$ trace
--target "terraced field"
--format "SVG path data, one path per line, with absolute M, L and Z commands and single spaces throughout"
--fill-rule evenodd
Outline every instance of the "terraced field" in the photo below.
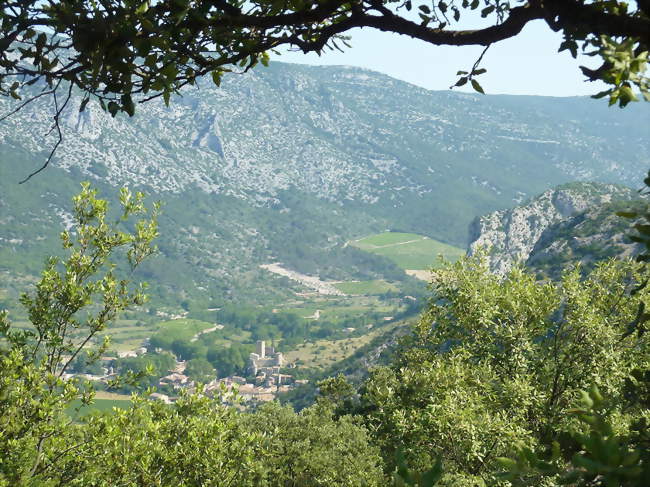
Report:
M 466 253 L 464 249 L 446 244 L 422 235 L 396 232 L 386 232 L 379 234 L 371 235 L 358 240 L 352 241 L 349 244 L 369 252 L 387 257 L 405 270 L 426 270 L 440 265 L 438 256 L 442 255 L 444 259 L 454 261 Z

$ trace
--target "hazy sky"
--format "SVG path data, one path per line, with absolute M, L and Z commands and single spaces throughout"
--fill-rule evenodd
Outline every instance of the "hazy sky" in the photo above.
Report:
M 574 60 L 568 52 L 557 53 L 562 35 L 552 32 L 541 20 L 528 25 L 520 35 L 492 46 L 484 58 L 483 66 L 489 70 L 478 79 L 487 93 L 501 93 L 558 96 L 591 95 L 601 90 L 603 86 L 584 82 L 584 77 L 578 67 L 581 64 L 595 65 L 593 58 Z M 457 70 L 468 70 L 481 52 L 482 47 L 439 47 L 401 36 L 365 28 L 352 31 L 352 48 L 343 53 L 337 52 L 328 52 L 319 57 L 314 54 L 305 55 L 299 52 L 290 52 L 277 57 L 280 61 L 323 65 L 350 65 L 369 68 L 429 89 L 443 90 L 455 83 Z

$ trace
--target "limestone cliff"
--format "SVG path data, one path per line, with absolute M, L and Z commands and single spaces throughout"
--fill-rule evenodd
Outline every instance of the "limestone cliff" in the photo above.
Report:
M 470 226 L 470 240 L 469 253 L 473 254 L 481 247 L 488 249 L 491 269 L 500 274 L 507 272 L 516 262 L 537 263 L 553 261 L 560 253 L 568 257 L 568 250 L 571 246 L 584 249 L 577 253 L 587 260 L 593 260 L 589 253 L 589 248 L 595 249 L 594 243 L 603 244 L 609 239 L 623 245 L 625 222 L 615 215 L 617 201 L 630 201 L 636 194 L 633 190 L 621 186 L 595 183 L 573 183 L 548 190 L 524 204 L 508 210 L 500 210 L 475 219 Z M 598 221 L 609 223 L 603 226 L 599 234 Z M 577 231 L 581 236 L 571 235 Z

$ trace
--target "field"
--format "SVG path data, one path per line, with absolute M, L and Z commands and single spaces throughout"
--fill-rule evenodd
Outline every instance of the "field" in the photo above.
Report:
M 446 244 L 422 235 L 396 232 L 385 232 L 350 242 L 350 244 L 363 250 L 387 257 L 403 269 L 424 270 L 439 266 L 438 256 L 442 255 L 445 260 L 454 261 L 466 253 L 463 249 Z
M 296 362 L 300 367 L 317 368 L 324 368 L 332 365 L 338 361 L 342 360 L 350 356 L 358 349 L 369 343 L 374 338 L 379 335 L 387 332 L 396 327 L 405 325 L 403 321 L 383 326 L 377 326 L 362 336 L 352 337 L 336 340 L 319 340 L 314 342 L 310 342 L 300 345 L 294 350 L 284 354 L 285 358 L 288 362 Z
M 380 301 L 377 297 L 371 296 L 349 296 L 344 298 L 338 297 L 332 297 L 312 299 L 303 303 L 293 303 L 286 307 L 278 307 L 278 311 L 294 313 L 304 318 L 310 319 L 314 319 L 317 311 L 320 310 L 319 314 L 319 319 L 332 321 L 336 322 L 356 317 L 362 316 L 370 311 L 374 311 L 388 315 L 394 314 L 399 306 L 399 300 L 393 301 Z M 342 286 L 360 284 L 356 282 L 336 284 Z M 373 281 L 361 281 L 364 282 L 375 282 Z
M 81 407 L 77 413 L 76 409 L 82 404 L 79 400 L 73 402 L 67 410 L 69 415 L 74 416 L 84 416 L 94 412 L 101 412 L 112 411 L 114 407 L 124 409 L 128 408 L 131 405 L 130 396 L 126 395 L 109 393 L 102 391 L 98 391 L 92 405 Z
M 369 281 L 353 281 L 334 284 L 334 286 L 345 294 L 354 295 L 376 295 L 383 294 L 387 292 L 397 290 L 397 287 L 383 280 L 373 280 Z
M 213 327 L 215 324 L 199 320 L 182 318 L 174 320 L 165 321 L 158 324 L 158 328 L 157 335 L 163 335 L 172 341 L 175 340 L 189 341 L 196 335 L 202 331 Z

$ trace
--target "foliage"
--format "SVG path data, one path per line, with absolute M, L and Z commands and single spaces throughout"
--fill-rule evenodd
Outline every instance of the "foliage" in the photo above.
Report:
M 636 209 L 618 212 L 618 215 L 629 219 L 636 220 L 633 226 L 636 233 L 630 237 L 632 240 L 641 244 L 645 247 L 645 252 L 638 257 L 638 260 L 642 262 L 650 262 L 650 204 L 649 206 L 646 199 L 645 201 L 645 206 L 640 209 Z M 648 196 L 650 193 L 650 170 L 647 176 L 644 180 L 645 188 L 641 192 L 644 196 Z
M 140 289 L 132 293 L 126 280 L 114 285 L 111 253 L 125 247 L 127 259 L 135 266 L 152 251 L 151 240 L 155 235 L 155 219 L 136 222 L 134 233 L 124 233 L 106 222 L 107 205 L 86 185 L 76 200 L 75 242 L 68 231 L 61 237 L 71 256 L 57 267 L 57 259 L 50 259 L 35 295 L 22 298 L 34 320 L 33 330 L 16 330 L 9 326 L 5 311 L 0 314 L 3 336 L 0 351 L 0 486 L 213 485 L 270 486 L 290 485 L 359 486 L 383 485 L 381 461 L 376 447 L 370 445 L 366 430 L 349 417 L 337 419 L 322 405 L 299 413 L 272 404 L 245 416 L 224 403 L 238 402 L 235 396 L 208 398 L 199 385 L 195 395 L 184 394 L 171 406 L 136 395 L 108 413 L 88 414 L 85 408 L 93 402 L 92 386 L 64 376 L 71 364 L 82 366 L 105 350 L 107 344 L 90 347 L 94 335 L 104 330 L 120 309 L 143 300 Z M 115 366 L 134 382 L 148 373 L 168 370 L 176 363 L 168 352 L 117 360 Z M 122 191 L 123 221 L 133 213 L 146 213 L 141 196 Z M 215 372 L 204 358 L 189 360 L 186 371 L 193 379 L 203 380 Z M 88 313 L 85 321 L 77 318 L 84 309 Z M 93 302 L 99 289 L 99 303 Z M 66 333 L 72 327 L 74 335 Z
M 140 398 L 127 410 L 114 410 L 112 414 L 90 417 L 75 431 L 79 447 L 74 455 L 65 455 L 59 462 L 59 468 L 50 475 L 56 485 L 86 486 L 113 485 L 173 485 L 184 486 L 224 484 L 248 486 L 254 485 L 255 457 L 259 452 L 259 436 L 245 432 L 238 420 L 236 411 L 204 397 L 188 396 L 180 399 L 172 406 Z
M 206 383 L 216 379 L 216 371 L 210 362 L 203 358 L 196 358 L 188 361 L 186 365 L 185 374 L 191 379 L 197 382 Z
M 572 429 L 576 423 L 566 415 L 579 391 L 596 383 L 612 400 L 622 421 L 639 410 L 625 396 L 626 379 L 636 370 L 647 369 L 650 345 L 647 336 L 625 333 L 636 314 L 639 302 L 647 299 L 647 292 L 629 293 L 643 277 L 639 265 L 631 262 L 610 261 L 599 265 L 584 279 L 579 269 L 566 271 L 560 283 L 536 283 L 534 276 L 518 267 L 503 278 L 489 274 L 484 255 L 459 261 L 435 272 L 432 300 L 412 336 L 405 338 L 393 366 L 377 368 L 363 386 L 358 411 L 366 415 L 366 421 L 383 452 L 389 471 L 395 467 L 395 453 L 402 448 L 407 462 L 416 471 L 427 470 L 440 454 L 445 464 L 444 485 L 495 483 L 497 470 L 496 458 L 507 455 L 517 442 L 531 447 L 557 439 L 558 432 Z
M 343 486 L 377 486 L 382 485 L 381 461 L 377 447 L 371 443 L 366 431 L 347 415 L 335 420 L 331 410 L 325 406 L 318 405 L 296 414 L 290 408 L 271 403 L 262 407 L 254 414 L 244 416 L 243 420 L 253 432 L 262 435 L 264 477 L 270 485 Z
M 638 429 L 636 433 L 624 435 L 617 433 L 604 400 L 597 387 L 593 386 L 589 393 L 583 392 L 580 408 L 571 411 L 584 425 L 586 432 L 573 432 L 570 437 L 580 450 L 574 453 L 574 448 L 563 447 L 555 441 L 549 449 L 550 458 L 540 458 L 538 453 L 525 446 L 519 450 L 516 458 L 499 458 L 498 462 L 507 470 L 501 476 L 515 485 L 528 485 L 542 477 L 552 477 L 561 485 L 590 486 L 620 486 L 641 487 L 650 484 L 650 433 L 646 417 L 632 428 Z M 567 468 L 565 460 L 571 458 Z
M 248 365 L 248 359 L 249 355 L 253 350 L 253 346 L 249 346 L 233 343 L 228 347 L 211 348 L 207 354 L 207 359 L 211 365 L 215 368 L 217 377 L 225 377 L 238 374 L 244 374 Z
M 71 362 L 69 368 L 70 372 L 77 373 L 82 373 L 96 375 L 103 375 L 103 369 L 100 362 L 92 359 L 92 357 L 88 357 L 86 353 L 81 353 Z
M 22 294 L 21 302 L 27 310 L 32 327 L 26 330 L 11 328 L 5 312 L 0 315 L 0 332 L 5 343 L 0 352 L 0 435 L 0 485 L 29 484 L 50 469 L 60 454 L 70 447 L 66 434 L 68 420 L 64 413 L 67 406 L 77 398 L 85 405 L 92 400 L 92 388 L 75 380 L 64 380 L 64 374 L 82 352 L 92 363 L 108 348 L 108 339 L 93 347 L 93 341 L 121 311 L 130 306 L 142 304 L 145 299 L 142 286 L 132 289 L 127 280 L 118 280 L 114 272 L 113 253 L 122 249 L 131 268 L 135 268 L 156 249 L 150 244 L 157 234 L 157 205 L 149 217 L 143 202 L 145 195 L 123 189 L 120 194 L 121 213 L 116 223 L 109 222 L 107 201 L 97 198 L 96 190 L 84 183 L 81 193 L 74 198 L 73 230 L 61 233 L 61 241 L 68 256 L 66 260 L 50 257 L 34 292 Z M 130 233 L 120 230 L 118 225 L 134 215 L 142 215 Z
M 267 0 L 224 0 L 216 2 L 185 0 L 154 2 L 135 0 L 41 2 L 37 0 L 11 0 L 1 12 L 0 63 L 4 72 L 0 78 L 2 93 L 20 98 L 21 85 L 43 81 L 43 93 L 54 91 L 63 83 L 78 87 L 88 99 L 93 96 L 113 115 L 121 111 L 133 116 L 136 102 L 162 96 L 168 104 L 171 94 L 186 85 L 193 85 L 198 77 L 211 73 L 215 84 L 220 84 L 222 75 L 237 65 L 248 70 L 260 62 L 268 64 L 268 51 L 287 45 L 308 52 L 320 52 L 346 43 L 344 33 L 356 27 L 368 27 L 405 35 L 435 45 L 490 45 L 515 36 L 530 22 L 541 19 L 553 30 L 565 34 L 560 50 L 569 50 L 575 58 L 579 50 L 603 59 L 603 66 L 596 70 L 582 69 L 590 80 L 602 80 L 613 87 L 602 95 L 623 106 L 636 98 L 631 88 L 636 86 L 647 96 L 648 80 L 644 76 L 648 52 L 649 8 L 645 0 L 634 5 L 615 0 L 509 0 L 462 0 L 405 2 L 365 0 L 355 3 L 338 0 L 281 4 Z M 478 92 L 484 92 L 476 78 L 486 70 L 479 67 L 482 55 L 469 71 L 459 71 L 458 86 L 468 83 Z M 485 20 L 479 29 L 463 30 L 463 20 L 479 14 Z
M 122 384 L 116 385 L 112 388 L 125 392 L 131 392 L 139 389 L 141 390 L 147 386 L 155 386 L 159 383 L 159 378 L 168 374 L 175 366 L 175 359 L 170 353 L 148 353 L 141 356 L 116 359 L 114 366 L 117 372 L 122 375 L 132 375 L 141 377 L 137 385 L 129 384 Z
M 437 484 L 442 477 L 443 473 L 442 463 L 439 458 L 431 468 L 423 472 L 414 471 L 409 468 L 402 452 L 398 449 L 396 463 L 397 467 L 394 473 L 393 480 L 395 487 L 404 487 L 408 486 L 417 487 L 431 487 Z

